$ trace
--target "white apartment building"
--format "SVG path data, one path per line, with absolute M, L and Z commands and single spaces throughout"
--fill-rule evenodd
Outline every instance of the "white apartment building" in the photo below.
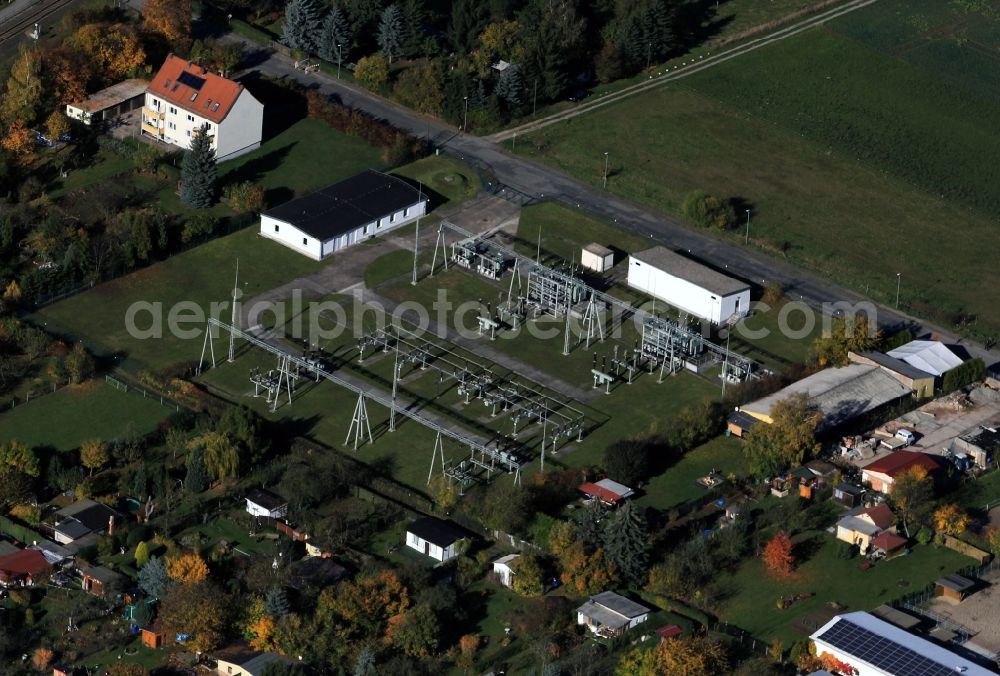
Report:
M 143 134 L 185 149 L 189 148 L 193 135 L 207 123 L 218 161 L 228 160 L 258 148 L 261 144 L 263 121 L 263 106 L 240 84 L 213 73 L 198 65 L 170 54 L 146 90 L 141 129 Z

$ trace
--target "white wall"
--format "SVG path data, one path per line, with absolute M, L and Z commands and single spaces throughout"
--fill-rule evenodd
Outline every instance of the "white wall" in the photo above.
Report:
M 315 238 L 311 237 L 292 225 L 262 214 L 261 221 L 261 235 L 279 242 L 292 249 L 315 260 L 322 260 L 322 242 Z
M 67 117 L 78 120 L 89 125 L 91 118 L 91 114 L 87 111 L 75 107 L 70 104 L 67 104 L 65 113 Z
M 294 226 L 266 215 L 261 216 L 261 235 L 279 242 L 300 253 L 316 260 L 320 260 L 340 250 L 359 242 L 390 231 L 407 224 L 426 214 L 426 201 L 413 205 L 379 221 L 367 224 L 351 232 L 325 241 L 321 241 L 309 236 Z
M 406 537 L 406 545 L 435 559 L 442 562 L 453 558 L 457 555 L 454 543 L 448 547 L 444 548 L 429 542 L 424 541 L 413 533 L 407 532 Z
M 287 514 L 287 505 L 274 510 L 270 510 L 247 499 L 246 502 L 246 511 L 250 514 L 258 517 L 281 518 Z
M 749 289 L 726 296 L 721 296 L 678 277 L 672 275 L 649 264 L 629 257 L 628 282 L 629 286 L 640 290 L 668 303 L 672 306 L 699 318 L 708 320 L 716 324 L 723 324 L 732 314 L 746 315 L 750 300 Z
M 494 571 L 498 576 L 501 582 L 505 586 L 510 587 L 513 573 L 509 565 L 507 564 L 494 563 L 493 568 Z
M 231 159 L 260 147 L 262 137 L 263 115 L 263 104 L 256 100 L 245 88 L 239 96 L 236 102 L 219 127 L 216 140 L 216 153 L 219 161 Z

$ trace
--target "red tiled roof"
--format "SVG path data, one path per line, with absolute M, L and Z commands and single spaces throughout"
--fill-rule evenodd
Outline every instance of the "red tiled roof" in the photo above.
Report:
M 0 579 L 8 579 L 28 575 L 35 576 L 40 572 L 51 567 L 42 554 L 36 550 L 24 549 L 0 558 Z
M 675 624 L 671 624 L 660 627 L 655 630 L 662 638 L 671 638 L 680 636 L 683 632 L 682 628 Z
M 244 89 L 242 85 L 211 72 L 200 66 L 174 55 L 170 54 L 148 87 L 147 91 L 183 109 L 219 124 L 227 115 Z
M 882 473 L 894 478 L 903 472 L 917 466 L 922 466 L 930 472 L 940 469 L 939 463 L 926 454 L 912 451 L 898 450 L 864 467 L 863 471 Z
M 895 522 L 895 516 L 889 507 L 884 502 L 864 510 L 858 516 L 865 515 L 869 516 L 874 524 L 879 528 L 884 530 L 892 526 Z
M 892 551 L 906 545 L 907 539 L 890 532 L 886 531 L 873 538 L 871 543 L 873 547 L 887 552 Z
M 623 496 L 616 493 L 606 488 L 591 482 L 587 482 L 578 487 L 578 490 L 586 494 L 599 499 L 610 504 L 614 504 L 623 499 Z

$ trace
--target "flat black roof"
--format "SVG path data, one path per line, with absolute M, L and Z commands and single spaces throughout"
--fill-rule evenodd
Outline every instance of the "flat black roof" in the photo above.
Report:
M 247 492 L 246 499 L 268 510 L 274 510 L 287 504 L 287 500 L 276 494 L 268 490 L 259 488 L 254 488 Z
M 372 170 L 367 170 L 348 179 L 270 209 L 264 215 L 289 224 L 311 236 L 324 241 L 347 233 L 427 199 L 426 195 L 421 198 L 419 190 L 400 178 Z
M 447 547 L 459 539 L 466 537 L 465 531 L 454 523 L 444 521 L 429 517 L 425 517 L 415 521 L 407 528 L 407 532 L 414 534 L 421 539 L 443 548 Z

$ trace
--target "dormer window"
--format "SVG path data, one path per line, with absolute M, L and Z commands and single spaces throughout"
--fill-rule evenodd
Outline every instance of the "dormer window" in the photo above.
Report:
M 210 98 L 206 101 L 205 106 L 206 109 L 210 107 L 212 103 L 212 101 Z
M 198 92 L 194 92 L 191 96 L 190 101 L 193 102 L 195 101 L 198 95 Z
M 174 84 L 171 90 L 172 92 L 176 92 L 179 87 L 180 83 L 174 83 Z
M 170 86 L 171 82 L 170 78 L 165 80 L 164 88 L 168 88 Z
M 212 111 L 215 112 L 219 109 L 221 103 L 217 102 L 213 105 Z

